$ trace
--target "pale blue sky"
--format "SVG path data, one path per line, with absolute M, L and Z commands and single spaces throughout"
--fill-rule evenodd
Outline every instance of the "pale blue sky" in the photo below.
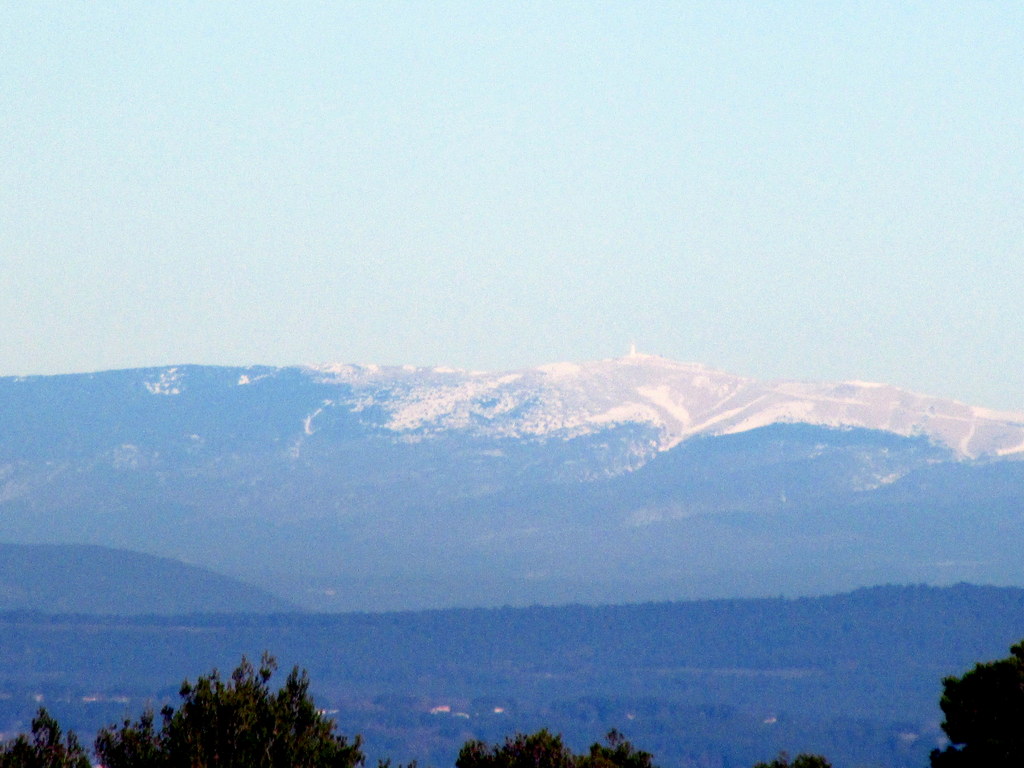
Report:
M 66 372 L 180 363 L 287 364 L 327 361 L 432 364 L 494 369 L 623 355 L 632 339 L 643 350 L 761 378 L 871 379 L 993 407 L 1024 410 L 1024 9 L 1021 3 L 547 3 L 532 3 L 6 3 L 0 16 L 0 375 Z

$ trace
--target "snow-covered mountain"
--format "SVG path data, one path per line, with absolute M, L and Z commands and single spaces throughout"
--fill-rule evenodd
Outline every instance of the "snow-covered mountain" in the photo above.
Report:
M 964 457 L 1024 455 L 1024 413 L 1004 413 L 910 392 L 887 385 L 855 381 L 828 383 L 789 381 L 762 382 L 691 364 L 634 352 L 623 358 L 581 363 L 557 363 L 519 371 L 491 373 L 435 368 L 323 365 L 306 369 L 320 383 L 350 386 L 352 394 L 328 401 L 310 416 L 304 427 L 311 433 L 325 409 L 341 407 L 358 413 L 375 406 L 388 415 L 382 426 L 394 433 L 420 437 L 455 430 L 493 438 L 568 438 L 598 433 L 612 425 L 639 424 L 654 428 L 656 436 L 651 450 L 664 451 L 697 434 L 734 434 L 777 423 L 801 423 L 833 427 L 858 427 L 907 436 L 922 435 Z
M 58 376 L 0 378 L 0 542 L 105 545 L 173 558 L 254 581 L 296 603 L 333 610 L 809 593 L 887 582 L 993 581 L 1024 585 L 1024 460 L 1024 414 L 998 413 L 877 384 L 761 381 L 635 352 L 623 358 L 490 373 L 434 368 L 326 365 L 293 368 L 182 366 Z

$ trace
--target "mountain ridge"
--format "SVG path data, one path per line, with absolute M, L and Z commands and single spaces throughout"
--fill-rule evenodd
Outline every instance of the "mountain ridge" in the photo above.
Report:
M 308 608 L 339 610 L 812 593 L 891 581 L 1024 583 L 1024 571 L 1015 553 L 1024 545 L 1024 463 L 1014 451 L 1024 426 L 982 410 L 874 385 L 759 382 L 694 365 L 634 354 L 626 358 L 493 373 L 399 367 L 336 365 L 303 368 L 180 366 L 0 381 L 0 541 L 102 544 L 180 559 L 259 584 Z
M 683 363 L 653 355 L 633 352 L 626 357 L 580 363 L 555 363 L 522 370 L 490 373 L 461 371 L 455 369 L 334 365 L 311 366 L 306 369 L 321 375 L 321 382 L 341 381 L 351 384 L 433 374 L 463 377 L 463 383 L 449 390 L 448 397 L 413 397 L 393 411 L 388 427 L 398 433 L 435 426 L 448 428 L 469 426 L 474 415 L 493 420 L 529 400 L 515 397 L 513 385 L 522 382 L 531 394 L 555 405 L 554 411 L 570 414 L 561 420 L 521 418 L 500 433 L 516 437 L 558 433 L 571 437 L 600 425 L 630 422 L 649 423 L 661 432 L 657 450 L 667 450 L 698 434 L 733 434 L 775 423 L 807 423 L 821 426 L 877 429 L 905 436 L 925 434 L 966 458 L 1015 455 L 1024 452 L 1024 413 L 1002 412 L 903 390 L 891 385 L 861 381 L 819 382 L 784 380 L 765 382 L 728 373 L 695 363 Z M 585 394 L 603 409 L 595 411 L 580 405 L 578 394 Z M 602 391 L 589 383 L 595 380 L 611 381 L 613 387 Z
M 923 435 L 951 449 L 960 459 L 1024 457 L 1024 412 L 1000 411 L 914 392 L 883 383 L 852 380 L 833 382 L 780 379 L 765 381 L 729 373 L 696 363 L 686 363 L 634 351 L 625 357 L 583 362 L 562 362 L 506 371 L 475 371 L 444 367 L 389 366 L 336 363 L 301 366 L 212 366 L 182 365 L 63 375 L 70 378 L 123 374 L 143 377 L 141 384 L 150 395 L 175 397 L 189 387 L 191 372 L 214 369 L 236 374 L 235 387 L 265 387 L 267 380 L 294 373 L 305 377 L 320 389 L 320 401 L 312 400 L 301 418 L 299 435 L 311 436 L 320 429 L 325 416 L 341 408 L 381 433 L 412 441 L 455 430 L 492 438 L 535 439 L 569 439 L 626 423 L 651 427 L 653 444 L 635 449 L 643 460 L 699 434 L 734 434 L 776 423 L 804 423 L 837 428 L 862 427 L 907 436 Z M 8 383 L 49 377 L 6 377 Z

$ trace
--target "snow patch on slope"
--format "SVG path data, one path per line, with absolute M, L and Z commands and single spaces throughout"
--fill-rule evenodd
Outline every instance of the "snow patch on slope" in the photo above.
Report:
M 502 388 L 518 380 L 521 374 L 512 373 L 487 380 L 471 379 L 455 386 L 429 386 L 413 388 L 391 412 L 391 419 L 384 426 L 391 431 L 407 431 L 427 428 L 440 429 L 467 428 L 475 415 L 491 419 L 514 408 L 516 404 L 514 399 L 506 397 L 489 397 Z M 447 370 L 434 369 L 434 372 L 448 373 Z M 480 400 L 488 400 L 486 404 L 481 405 Z
M 601 413 L 588 416 L 586 421 L 593 424 L 610 424 L 636 422 L 645 422 L 660 424 L 659 413 L 650 407 L 636 402 L 632 402 L 619 405 Z
M 662 385 L 654 387 L 637 387 L 636 392 L 660 408 L 672 418 L 681 426 L 688 426 L 692 421 L 691 414 L 669 385 Z
M 181 395 L 183 374 L 176 367 L 163 370 L 156 379 L 144 381 L 144 385 L 149 393 L 154 395 L 169 396 Z
M 996 451 L 997 456 L 1007 456 L 1024 453 L 1024 440 L 1020 444 L 1013 446 L 1001 448 Z
M 320 384 L 347 384 L 352 390 L 335 404 L 354 413 L 384 411 L 384 420 L 377 425 L 400 436 L 427 435 L 455 429 L 493 438 L 565 439 L 596 433 L 616 425 L 637 424 L 656 432 L 655 450 L 666 450 L 697 434 L 733 434 L 777 423 L 804 423 L 821 426 L 878 429 L 905 436 L 924 435 L 965 457 L 1024 454 L 1024 414 L 1003 413 L 913 393 L 884 384 L 855 381 L 817 383 L 804 381 L 761 382 L 694 364 L 677 362 L 653 355 L 633 354 L 622 358 L 579 363 L 556 363 L 508 373 L 467 372 L 448 368 L 384 368 L 376 366 L 324 365 L 307 369 Z
M 803 401 L 793 401 L 773 404 L 763 408 L 722 430 L 722 434 L 734 434 L 744 432 L 778 423 L 797 423 L 806 422 L 813 417 L 814 403 Z M 848 424 L 841 424 L 837 419 L 836 423 L 822 424 L 820 426 L 855 426 Z

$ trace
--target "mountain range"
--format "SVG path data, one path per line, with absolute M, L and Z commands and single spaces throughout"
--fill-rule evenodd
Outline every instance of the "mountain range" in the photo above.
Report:
M 818 593 L 878 583 L 978 581 L 1024 585 L 1022 502 L 1024 470 L 1024 414 L 1002 413 L 872 383 L 763 382 L 636 352 L 622 358 L 494 373 L 432 368 L 331 365 L 286 368 L 189 366 L 0 379 L 0 539 L 11 542 L 104 545 L 172 558 L 250 581 L 304 607 L 333 610 L 610 601 Z
M 644 425 L 654 432 L 650 446 L 636 446 L 640 462 L 693 436 L 734 434 L 777 423 L 800 423 L 833 427 L 861 427 L 905 436 L 924 435 L 964 458 L 1024 454 L 1024 413 L 1005 413 L 917 394 L 882 384 L 854 381 L 822 384 L 796 381 L 761 382 L 707 368 L 634 352 L 623 358 L 585 363 L 558 363 L 521 371 L 493 373 L 434 368 L 325 365 L 307 369 L 316 382 L 350 388 L 350 394 L 327 400 L 303 421 L 306 435 L 317 430 L 317 420 L 336 407 L 355 414 L 378 406 L 381 417 L 371 422 L 396 434 L 421 436 L 454 431 L 487 438 L 562 439 L 597 434 L 616 424 Z M 175 392 L 176 371 L 151 384 L 154 391 Z

